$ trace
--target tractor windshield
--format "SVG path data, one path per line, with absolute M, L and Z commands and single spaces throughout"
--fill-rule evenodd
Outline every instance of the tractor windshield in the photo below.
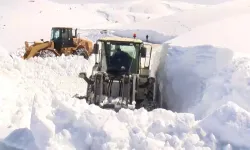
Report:
M 59 38 L 60 36 L 60 29 L 52 29 L 51 32 L 51 40 L 55 40 Z
M 137 57 L 137 53 L 139 50 L 139 45 L 140 44 L 136 45 L 133 43 L 119 43 L 113 42 L 115 43 L 109 42 L 111 43 L 107 43 L 106 52 L 107 64 L 108 70 L 113 70 L 120 72 L 130 72 L 132 68 L 132 66 Z

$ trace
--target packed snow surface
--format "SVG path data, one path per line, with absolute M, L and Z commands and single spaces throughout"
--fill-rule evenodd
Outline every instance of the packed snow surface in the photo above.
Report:
M 139 150 L 196 149 L 249 149 L 250 145 L 248 141 L 250 133 L 249 72 L 250 64 L 248 40 L 250 34 L 249 25 L 250 12 L 249 8 L 250 4 L 248 0 L 219 0 L 215 1 L 187 0 L 157 0 L 153 2 L 149 0 L 131 0 L 124 2 L 116 0 L 95 1 L 85 0 L 62 1 L 54 0 L 36 0 L 32 1 L 19 0 L 0 1 L 0 87 L 0 130 L 1 136 L 0 149 L 11 150 L 60 150 L 64 149 L 73 150 L 86 149 L 97 150 L 134 149 Z M 31 41 L 43 39 L 49 40 L 51 26 L 71 26 L 89 29 L 82 31 L 81 36 L 85 36 L 94 41 L 103 36 L 97 28 L 108 28 L 112 30 L 111 36 L 121 36 L 130 37 L 136 32 L 138 37 L 144 40 L 148 33 L 150 42 L 159 44 L 164 43 L 154 49 L 151 70 L 161 81 L 160 87 L 162 99 L 162 105 L 170 110 L 158 109 L 151 112 L 141 109 L 133 111 L 123 109 L 117 113 L 110 110 L 104 110 L 94 105 L 88 105 L 85 101 L 72 98 L 76 93 L 84 95 L 86 91 L 86 83 L 78 77 L 79 73 L 85 71 L 89 76 L 94 60 L 94 56 L 88 60 L 75 56 L 65 56 L 54 58 L 34 58 L 24 61 L 19 55 L 15 55 L 16 51 L 23 50 L 25 40 Z

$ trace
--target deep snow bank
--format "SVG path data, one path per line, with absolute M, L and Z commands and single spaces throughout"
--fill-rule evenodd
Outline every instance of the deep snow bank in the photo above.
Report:
M 204 46 L 188 47 L 173 47 L 168 49 L 168 55 L 164 58 L 167 58 L 161 63 L 165 64 L 161 66 L 160 71 L 163 74 L 159 76 L 162 81 L 163 90 L 164 89 L 166 90 L 161 93 L 165 93 L 164 97 L 167 101 L 167 108 L 179 112 L 190 112 L 190 108 L 198 103 L 203 96 L 204 91 L 206 87 L 206 82 L 215 72 L 219 71 L 225 67 L 230 63 L 233 56 L 233 52 L 227 49 L 212 47 L 214 46 L 205 45 Z M 197 114 L 196 118 L 204 114 Z
M 250 110 L 249 96 L 249 58 L 242 58 L 249 55 L 249 44 L 245 44 L 249 38 L 250 32 L 248 27 L 250 24 L 249 20 L 250 14 L 234 17 L 197 28 L 190 32 L 176 38 L 166 43 L 166 45 L 170 44 L 171 47 L 168 51 L 168 55 L 164 61 L 166 65 L 162 71 L 165 75 L 161 77 L 164 83 L 163 87 L 165 87 L 163 92 L 168 103 L 168 108 L 175 111 L 182 112 L 187 112 L 194 113 L 197 118 L 202 118 L 213 112 L 216 109 L 227 101 L 232 101 L 236 103 L 241 107 Z

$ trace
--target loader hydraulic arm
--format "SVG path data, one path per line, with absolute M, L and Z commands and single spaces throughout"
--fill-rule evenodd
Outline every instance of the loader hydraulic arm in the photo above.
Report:
M 85 72 L 81 72 L 83 73 L 79 73 L 79 77 L 84 79 L 88 84 L 94 84 L 94 81 L 90 80 L 87 76 Z

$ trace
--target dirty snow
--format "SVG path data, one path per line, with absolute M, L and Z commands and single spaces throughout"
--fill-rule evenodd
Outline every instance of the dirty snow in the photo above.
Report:
M 56 150 L 67 149 L 71 150 L 84 149 L 100 150 L 129 149 L 143 150 L 168 149 L 185 149 L 189 150 L 198 149 L 249 149 L 249 125 L 250 121 L 249 106 L 249 57 L 243 57 L 248 55 L 249 15 L 249 1 L 245 0 L 225 1 L 207 1 L 189 0 L 172 1 L 158 0 L 153 3 L 148 0 L 131 0 L 123 3 L 111 0 L 101 1 L 61 1 L 61 4 L 56 4 L 57 0 L 48 1 L 44 0 L 27 1 L 23 0 L 0 1 L 0 68 L 0 81 L 1 85 L 0 100 L 0 130 L 1 136 L 0 149 L 21 150 Z M 143 109 L 132 111 L 124 109 L 117 113 L 109 110 L 103 110 L 96 106 L 86 104 L 84 100 L 80 101 L 71 97 L 77 93 L 84 94 L 86 90 L 86 83 L 77 76 L 79 72 L 85 71 L 89 74 L 94 61 L 93 57 L 87 61 L 81 57 L 35 58 L 24 61 L 14 53 L 23 49 L 24 40 L 34 41 L 42 38 L 49 39 L 51 26 L 69 26 L 80 27 L 93 30 L 85 30 L 82 35 L 94 40 L 102 36 L 96 28 L 112 28 L 112 35 L 129 37 L 134 33 L 144 40 L 146 34 L 150 34 L 149 41 L 155 43 L 165 43 L 155 50 L 151 73 L 155 73 L 161 80 L 161 88 L 163 101 L 162 105 L 170 110 L 159 109 L 149 112 Z M 179 18 L 178 23 L 182 28 L 177 27 L 173 30 L 173 24 L 168 24 L 164 18 L 171 22 L 175 22 Z M 219 16 L 216 10 L 228 10 L 221 11 Z M 59 13 L 65 17 L 58 17 Z

